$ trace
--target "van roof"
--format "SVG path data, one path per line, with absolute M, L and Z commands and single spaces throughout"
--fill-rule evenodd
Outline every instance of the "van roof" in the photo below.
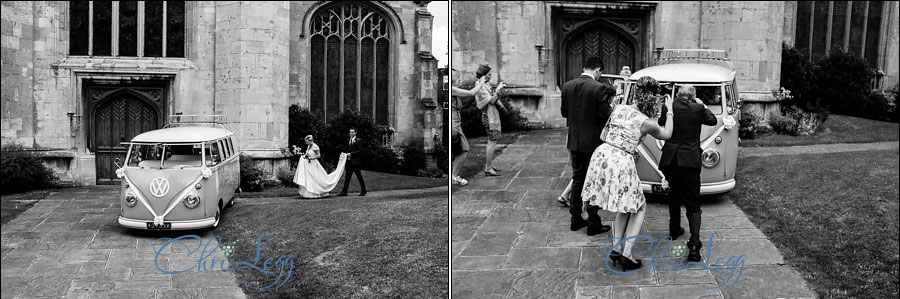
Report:
M 674 64 L 668 64 L 649 67 L 640 70 L 632 74 L 629 79 L 636 80 L 644 76 L 649 76 L 660 82 L 706 82 L 715 83 L 732 81 L 734 78 L 734 71 L 722 66 L 709 64 L 693 63 L 678 63 Z
M 131 141 L 134 142 L 172 143 L 200 142 L 214 140 L 233 135 L 233 133 L 223 128 L 211 127 L 187 126 L 182 127 L 174 127 L 155 130 L 142 133 L 134 137 Z

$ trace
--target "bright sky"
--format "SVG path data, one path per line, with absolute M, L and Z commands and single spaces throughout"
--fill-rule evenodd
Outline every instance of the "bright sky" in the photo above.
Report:
M 449 64 L 449 1 L 431 1 L 427 7 L 430 13 L 434 16 L 433 20 L 432 43 L 432 54 L 439 60 L 438 67 L 442 67 Z

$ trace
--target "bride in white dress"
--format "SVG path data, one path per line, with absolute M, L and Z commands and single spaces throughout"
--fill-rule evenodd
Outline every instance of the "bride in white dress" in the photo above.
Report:
M 328 196 L 330 191 L 334 189 L 338 183 L 344 171 L 347 157 L 346 153 L 342 153 L 335 169 L 331 174 L 327 173 L 318 160 L 321 156 L 319 148 L 313 141 L 313 137 L 309 135 L 304 138 L 307 145 L 307 150 L 299 160 L 293 182 L 299 185 L 299 194 L 305 198 L 319 198 Z

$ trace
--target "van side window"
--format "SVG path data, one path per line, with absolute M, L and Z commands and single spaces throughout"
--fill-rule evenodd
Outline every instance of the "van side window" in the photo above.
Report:
M 227 140 L 228 145 L 227 145 L 232 152 L 236 154 L 237 153 L 236 150 L 233 145 L 231 137 L 229 137 L 225 140 Z
M 726 102 L 729 107 L 732 107 L 736 106 L 734 97 L 733 92 L 733 85 L 729 84 L 725 86 L 726 96 Z
M 211 167 L 219 164 L 222 160 L 221 152 L 218 143 L 213 142 L 206 145 L 207 151 L 206 155 L 207 159 L 206 162 L 206 166 Z
M 229 151 L 228 150 L 227 146 L 224 145 L 224 140 L 218 140 L 217 142 L 222 152 L 223 158 L 223 160 L 227 159 L 231 156 Z

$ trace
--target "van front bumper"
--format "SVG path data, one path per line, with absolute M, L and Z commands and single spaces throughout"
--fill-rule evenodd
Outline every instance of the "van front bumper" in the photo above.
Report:
M 735 179 L 730 179 L 725 181 L 710 183 L 702 183 L 700 187 L 700 195 L 705 195 L 725 193 L 731 191 L 735 186 Z M 655 184 L 662 184 L 659 182 L 646 182 L 642 181 L 641 184 L 642 191 L 645 193 L 653 193 L 651 186 Z
M 214 217 L 195 220 L 171 221 L 164 221 L 171 223 L 171 230 L 185 230 L 212 227 L 216 220 Z M 118 222 L 121 226 L 136 229 L 147 230 L 147 222 L 154 222 L 151 220 L 146 220 L 132 219 L 119 216 L 118 218 Z

